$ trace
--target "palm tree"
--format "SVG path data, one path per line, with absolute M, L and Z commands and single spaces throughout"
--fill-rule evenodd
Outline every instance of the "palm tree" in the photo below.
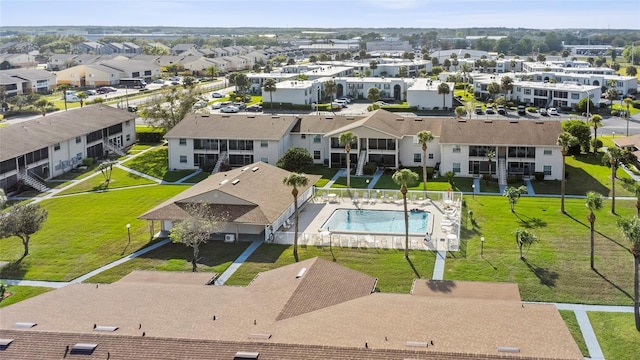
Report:
M 297 199 L 298 195 L 298 187 L 303 187 L 307 186 L 309 179 L 305 174 L 291 173 L 283 179 L 283 184 L 293 187 L 291 193 L 294 199 L 294 248 L 293 253 L 295 261 L 297 262 L 299 261 L 298 254 L 298 241 L 299 219 L 298 203 Z
M 588 220 L 590 223 L 590 250 L 591 248 L 590 257 L 590 264 L 592 269 L 594 269 L 594 241 L 595 225 L 596 217 L 593 210 L 598 210 L 602 209 L 603 205 L 603 197 L 600 193 L 589 191 L 586 195 L 586 205 L 589 210 Z
M 40 98 L 42 99 L 38 99 L 35 103 L 34 106 L 40 110 L 42 115 L 45 116 L 49 107 L 53 105 L 53 103 L 52 103 L 45 98 Z
M 450 94 L 450 90 L 451 92 L 449 85 L 446 83 L 442 83 L 438 86 L 437 91 L 438 89 L 438 94 L 442 94 L 443 96 L 443 111 L 446 107 L 446 102 L 445 104 L 446 96 L 446 95 Z
M 509 91 L 511 91 L 513 88 L 513 80 L 512 78 L 508 76 L 504 76 L 501 80 L 501 89 L 504 91 L 505 99 Z
M 624 235 L 631 243 L 631 252 L 634 257 L 634 312 L 636 329 L 640 332 L 640 301 L 639 280 L 640 258 L 640 219 L 637 217 L 632 217 L 628 218 L 622 218 L 618 219 L 618 225 Z
M 347 188 L 350 189 L 350 157 L 351 145 L 357 143 L 357 137 L 352 132 L 348 131 L 347 132 L 341 133 L 339 139 L 339 144 L 344 145 L 345 147 L 346 158 L 347 170 Z
M 501 91 L 501 85 L 496 82 L 491 82 L 491 83 L 487 85 L 487 90 L 491 96 L 491 98 L 495 98 L 495 95 L 499 94 Z
M 527 245 L 527 254 L 530 248 L 530 247 L 534 242 L 538 242 L 539 240 L 537 236 L 525 229 L 517 229 L 515 232 L 516 241 L 519 249 L 520 255 L 520 259 L 524 260 L 526 255 L 525 253 L 523 256 L 523 247 Z
M 79 92 L 77 95 L 80 100 L 81 109 L 83 107 L 85 99 L 89 98 L 88 97 L 88 95 L 84 92 Z
M 331 94 L 330 96 L 330 100 L 333 101 L 333 94 L 336 93 L 337 89 L 337 83 L 333 80 L 329 80 L 323 83 L 325 91 L 327 94 Z
M 427 154 L 427 144 L 433 141 L 434 137 L 431 131 L 423 130 L 417 133 L 417 138 L 418 142 L 422 147 L 423 154 L 422 158 L 423 176 L 423 187 L 425 195 L 425 200 L 427 197 L 427 168 L 426 164 Z
M 67 100 L 66 93 L 68 89 L 69 91 L 70 85 L 68 84 L 60 84 L 62 85 L 58 85 L 57 89 L 62 92 L 63 99 L 64 101 L 65 111 L 67 111 L 68 110 L 67 105 Z
M 486 154 L 487 159 L 488 157 L 489 169 L 489 175 L 492 176 L 492 159 L 496 157 L 496 153 L 494 149 L 490 149 Z
M 612 174 L 611 173 L 612 187 L 612 207 L 611 212 L 615 215 L 615 184 L 616 174 L 618 167 L 622 164 L 632 163 L 635 162 L 635 156 L 629 150 L 616 147 L 612 147 L 603 155 L 602 159 L 603 163 L 611 168 Z
M 276 91 L 277 89 L 276 83 L 275 79 L 271 78 L 265 79 L 265 80 L 263 84 L 263 91 L 268 92 L 270 96 L 270 104 L 271 110 L 273 113 L 273 108 L 272 93 Z
M 214 78 L 218 76 L 219 75 L 219 71 L 217 67 L 215 65 L 211 65 L 205 69 L 205 75 L 209 77 Z
M 510 210 L 515 213 L 515 207 L 519 199 L 522 194 L 526 194 L 528 192 L 527 188 L 523 185 L 519 187 L 514 187 L 508 186 L 510 187 L 505 188 L 503 195 L 503 196 L 507 197 L 510 205 Z
M 629 136 L 629 126 L 630 112 L 630 108 L 633 104 L 633 100 L 632 99 L 627 97 L 623 101 L 626 106 L 626 136 Z
M 561 193 L 561 212 L 565 214 L 565 190 L 566 186 L 565 165 L 565 158 L 568 152 L 569 148 L 577 143 L 577 138 L 571 134 L 565 131 L 558 136 L 557 143 L 561 148 L 562 160 L 562 170 Z
M 588 120 L 589 125 L 594 128 L 594 142 L 593 140 L 594 153 L 597 152 L 597 129 L 602 126 L 602 121 L 603 117 L 598 114 L 593 114 Z
M 612 87 L 611 87 L 606 91 L 605 96 L 610 102 L 610 109 L 612 109 L 613 103 L 618 97 L 618 93 L 616 89 Z
M 407 187 L 413 186 L 418 182 L 419 178 L 418 174 L 408 169 L 403 169 L 395 172 L 392 176 L 393 181 L 400 186 L 400 191 L 403 197 L 404 210 L 405 226 L 405 258 L 408 259 L 409 257 L 408 251 L 409 241 L 408 231 L 409 231 L 408 213 L 407 204 L 407 199 L 406 195 L 408 190 Z

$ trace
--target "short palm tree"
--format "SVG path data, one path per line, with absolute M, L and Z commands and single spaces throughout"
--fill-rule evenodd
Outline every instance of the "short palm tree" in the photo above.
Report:
M 265 80 L 263 84 L 263 91 L 268 92 L 270 96 L 270 104 L 271 110 L 273 113 L 273 108 L 272 93 L 276 91 L 277 89 L 276 83 L 275 79 L 271 78 L 265 79 Z
M 635 162 L 635 156 L 629 150 L 623 149 L 616 147 L 612 147 L 603 155 L 602 159 L 603 163 L 611 168 L 612 192 L 612 205 L 611 212 L 615 215 L 615 193 L 616 195 L 615 186 L 616 174 L 618 167 L 622 164 L 626 164 Z
M 333 101 L 333 94 L 335 94 L 337 90 L 337 83 L 333 80 L 329 80 L 323 83 L 324 89 L 327 94 L 330 94 L 330 101 Z
M 594 128 L 594 139 L 593 143 L 594 153 L 598 151 L 597 144 L 597 129 L 602 126 L 602 120 L 603 120 L 602 116 L 598 114 L 593 114 L 588 120 L 589 125 Z
M 626 136 L 629 136 L 629 126 L 630 112 L 630 108 L 633 104 L 633 100 L 630 98 L 628 97 L 623 100 L 623 101 L 626 107 Z
M 291 193 L 294 199 L 294 246 L 293 253 L 295 261 L 297 262 L 299 261 L 298 254 L 298 242 L 299 220 L 298 200 L 297 199 L 299 192 L 297 188 L 307 186 L 309 179 L 305 174 L 291 173 L 283 179 L 283 184 L 293 187 Z
M 392 176 L 393 181 L 400 186 L 400 191 L 403 197 L 404 210 L 405 226 L 405 258 L 408 259 L 409 257 L 408 249 L 409 243 L 409 225 L 408 218 L 407 199 L 406 195 L 408 191 L 408 187 L 414 186 L 418 182 L 419 178 L 418 174 L 408 169 L 402 169 L 395 172 Z
M 594 264 L 594 243 L 595 225 L 596 217 L 594 211 L 602 209 L 603 205 L 603 197 L 600 193 L 589 191 L 586 195 L 586 205 L 589 210 L 588 220 L 590 224 L 590 264 L 592 269 L 595 269 Z
M 628 218 L 622 218 L 618 219 L 618 225 L 624 235 L 631 243 L 631 252 L 634 257 L 634 313 L 636 329 L 640 332 L 640 301 L 639 280 L 640 258 L 640 219 L 637 217 L 632 217 Z
M 451 91 L 449 86 L 448 84 L 443 82 L 443 83 L 440 84 L 437 89 L 438 94 L 442 94 L 443 96 L 443 110 L 444 110 L 446 106 L 446 101 L 445 103 L 446 97 L 446 95 L 450 94 Z
M 69 91 L 70 85 L 68 84 L 61 84 L 57 86 L 57 90 L 61 91 L 63 97 L 65 109 L 66 112 L 68 110 L 67 105 L 67 100 L 66 93 L 68 89 Z
M 486 156 L 488 158 L 489 168 L 489 175 L 492 176 L 492 162 L 495 157 L 496 157 L 496 153 L 494 149 L 490 149 L 492 150 L 487 151 Z
M 524 260 L 532 244 L 539 241 L 538 237 L 534 234 L 525 229 L 517 229 L 515 232 L 516 241 L 518 246 L 521 260 Z M 526 245 L 527 250 L 525 254 L 523 254 L 523 249 Z
M 351 172 L 350 163 L 350 157 L 351 145 L 357 143 L 357 137 L 352 132 L 348 131 L 347 132 L 341 133 L 339 139 L 339 144 L 344 145 L 345 147 L 346 158 L 347 172 L 347 188 L 350 189 L 350 170 Z
M 568 152 L 569 148 L 577 143 L 577 138 L 576 138 L 566 131 L 559 135 L 557 141 L 557 145 L 561 146 L 562 162 L 561 199 L 561 212 L 565 214 L 565 193 L 566 185 L 565 166 L 566 162 L 565 159 Z
M 423 154 L 422 155 L 423 179 L 423 187 L 425 198 L 426 200 L 427 196 L 427 168 L 426 164 L 427 154 L 427 144 L 433 141 L 434 137 L 431 131 L 423 130 L 417 133 L 417 138 L 418 142 L 422 147 Z

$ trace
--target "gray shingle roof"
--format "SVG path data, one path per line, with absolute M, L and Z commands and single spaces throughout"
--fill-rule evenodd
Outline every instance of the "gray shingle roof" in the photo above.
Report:
M 518 121 L 498 120 L 491 121 L 473 120 L 466 121 L 453 120 L 443 122 L 442 129 L 440 136 L 440 143 L 461 144 L 471 144 L 504 145 L 513 144 L 539 146 L 541 145 L 556 146 L 558 136 L 562 133 L 562 127 L 560 121 L 544 121 L 522 120 Z
M 289 132 L 297 118 L 291 116 L 245 115 L 224 115 L 218 114 L 206 116 L 207 115 L 190 114 L 166 134 L 164 138 L 184 138 L 205 139 L 209 138 L 224 139 L 246 139 L 269 140 L 279 140 Z

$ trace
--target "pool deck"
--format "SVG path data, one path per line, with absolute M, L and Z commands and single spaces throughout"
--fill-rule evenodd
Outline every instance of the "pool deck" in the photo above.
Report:
M 328 232 L 322 227 L 336 209 L 397 210 L 403 211 L 403 201 L 392 201 L 384 202 L 379 198 L 374 204 L 359 201 L 355 202 L 348 198 L 336 196 L 329 200 L 322 197 L 317 197 L 303 205 L 300 211 L 299 226 L 299 244 L 326 246 L 356 247 L 395 248 L 404 248 L 405 240 L 404 234 L 357 233 L 337 231 Z M 428 227 L 431 237 L 431 241 L 425 241 L 425 234 L 415 235 L 410 234 L 409 245 L 410 249 L 419 250 L 444 251 L 458 251 L 459 247 L 460 211 L 460 202 L 446 204 L 442 201 L 408 201 L 407 205 L 408 209 L 418 209 L 429 212 Z M 277 229 L 275 242 L 287 244 L 293 242 L 293 227 Z M 457 209 L 454 214 L 449 213 L 455 208 Z

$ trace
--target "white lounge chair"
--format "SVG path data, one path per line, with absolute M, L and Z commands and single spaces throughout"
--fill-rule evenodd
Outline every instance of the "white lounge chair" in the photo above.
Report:
M 371 194 L 371 197 L 369 201 L 369 202 L 371 205 L 376 204 L 377 200 L 377 195 L 378 194 L 375 193 Z

